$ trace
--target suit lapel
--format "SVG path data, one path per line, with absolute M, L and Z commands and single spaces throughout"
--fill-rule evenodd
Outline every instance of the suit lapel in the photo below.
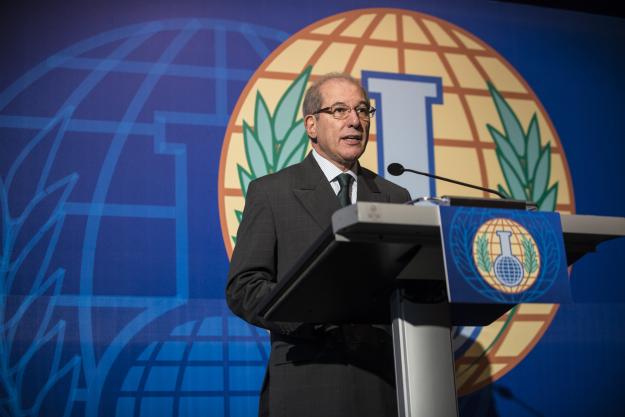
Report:
M 295 196 L 323 230 L 330 225 L 332 214 L 340 208 L 339 201 L 322 171 L 314 159 L 311 152 L 300 165 L 300 169 L 296 170 L 293 181 L 293 191 Z
M 358 186 L 357 193 L 358 201 L 381 202 L 388 202 L 389 200 L 388 195 L 380 190 L 374 180 L 376 174 L 359 166 L 358 171 Z
M 293 192 L 295 196 L 306 210 L 321 228 L 327 228 L 331 223 L 331 217 L 334 212 L 340 208 L 339 202 L 327 179 L 310 152 L 299 166 L 299 169 L 295 171 L 293 179 Z M 389 196 L 380 190 L 374 180 L 376 174 L 359 166 L 358 171 L 358 186 L 357 193 L 358 201 L 381 202 L 389 202 Z

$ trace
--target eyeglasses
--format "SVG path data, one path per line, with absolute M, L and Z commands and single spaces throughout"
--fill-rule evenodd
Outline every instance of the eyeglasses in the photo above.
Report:
M 359 118 L 360 119 L 365 121 L 369 119 L 374 116 L 376 109 L 373 107 L 364 104 L 354 107 L 348 106 L 344 104 L 336 104 L 331 106 L 319 109 L 312 114 L 315 115 L 321 113 L 326 113 L 330 115 L 334 118 L 339 120 L 346 119 L 353 109 Z

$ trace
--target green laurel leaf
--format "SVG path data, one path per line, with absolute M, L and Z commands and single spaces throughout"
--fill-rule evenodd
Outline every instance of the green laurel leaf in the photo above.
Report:
M 497 189 L 507 197 L 518 199 L 535 201 L 540 210 L 554 210 L 556 205 L 558 188 L 557 183 L 548 189 L 551 171 L 551 151 L 549 142 L 542 148 L 537 114 L 532 115 L 526 134 L 512 108 L 491 82 L 487 82 L 488 88 L 504 128 L 503 134 L 488 123 L 486 126 L 496 146 L 496 153 L 499 164 L 506 181 L 507 189 L 499 183 Z
M 559 183 L 555 183 L 541 198 L 538 202 L 537 200 L 538 210 L 543 211 L 554 211 L 556 207 L 557 196 Z
M 525 136 L 520 122 L 513 110 L 507 102 L 491 82 L 488 82 L 488 89 L 494 101 L 507 138 L 510 142 L 519 156 L 524 156 L 525 144 Z
M 504 198 L 511 198 L 511 197 L 507 190 L 503 188 L 499 183 L 497 187 L 500 193 L 506 197 Z
M 276 166 L 276 169 L 279 170 L 303 159 L 303 156 L 301 155 L 302 145 L 305 153 L 308 140 L 303 123 L 300 123 L 292 126 L 286 138 L 279 148 L 279 154 Z
M 243 122 L 244 140 L 244 146 L 249 166 L 251 170 L 250 175 L 253 179 L 267 174 L 269 170 L 268 164 L 262 147 L 255 133 L 245 121 Z
M 536 165 L 540 156 L 541 151 L 540 140 L 540 132 L 537 118 L 535 113 L 531 119 L 528 129 L 526 147 L 527 169 L 526 178 L 533 178 L 532 174 L 535 170 Z
M 293 154 L 293 158 L 297 158 L 298 162 L 304 159 L 305 158 L 308 147 L 308 137 L 306 136 L 305 138 Z M 294 160 L 293 162 L 290 163 L 294 163 Z
M 488 240 L 487 235 L 488 234 L 484 233 L 478 237 L 476 242 L 477 248 L 478 268 L 484 272 L 489 273 L 491 269 L 491 264 L 488 252 Z
M 274 165 L 274 131 L 269 110 L 264 99 L 260 93 L 258 92 L 256 96 L 254 124 L 255 133 L 264 155 L 267 165 L 268 173 L 272 172 L 272 169 Z
M 522 239 L 522 245 L 524 256 L 524 263 L 525 271 L 530 274 L 534 273 L 538 268 L 537 254 L 530 240 L 523 236 Z
M 287 89 L 285 93 L 280 99 L 276 107 L 274 122 L 274 132 L 276 137 L 279 141 L 283 141 L 292 128 L 295 123 L 299 108 L 299 104 L 304 94 L 305 88 L 313 66 L 308 66 L 294 81 Z
M 496 145 L 498 150 L 510 165 L 518 177 L 522 182 L 522 184 L 526 184 L 526 176 L 519 157 L 508 140 L 497 130 L 492 125 L 486 125 Z
M 509 188 L 511 197 L 515 199 L 523 200 L 527 199 L 524 186 L 520 179 L 514 170 L 511 166 L 497 149 L 496 153 L 499 163 Z
M 247 191 L 249 184 L 252 180 L 252 174 L 248 173 L 241 165 L 237 165 L 237 169 L 242 192 L 244 197 L 246 196 Z
M 548 145 L 543 150 L 541 154 L 540 158 L 537 164 L 536 169 L 532 176 L 533 182 L 532 180 L 533 185 L 532 198 L 533 201 L 537 201 L 542 198 L 545 193 L 547 187 L 550 174 L 551 151 Z

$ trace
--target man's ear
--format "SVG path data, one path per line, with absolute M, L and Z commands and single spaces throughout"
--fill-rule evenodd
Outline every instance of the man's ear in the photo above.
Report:
M 317 136 L 317 120 L 315 116 L 313 115 L 307 115 L 304 120 L 305 129 L 308 136 L 310 138 L 314 141 L 316 140 Z

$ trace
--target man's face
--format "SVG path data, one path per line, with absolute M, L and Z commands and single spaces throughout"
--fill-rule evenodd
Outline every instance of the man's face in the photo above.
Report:
M 305 119 L 305 126 L 309 137 L 316 138 L 316 142 L 311 145 L 319 154 L 332 162 L 338 167 L 343 170 L 351 168 L 365 150 L 368 139 L 370 122 L 366 120 L 361 120 L 353 109 L 359 105 L 367 104 L 362 89 L 357 85 L 347 80 L 341 79 L 330 79 L 320 86 L 322 101 L 321 108 L 329 107 L 338 104 L 342 104 L 352 108 L 345 119 L 340 120 L 327 113 L 320 113 L 316 116 L 308 115 Z

